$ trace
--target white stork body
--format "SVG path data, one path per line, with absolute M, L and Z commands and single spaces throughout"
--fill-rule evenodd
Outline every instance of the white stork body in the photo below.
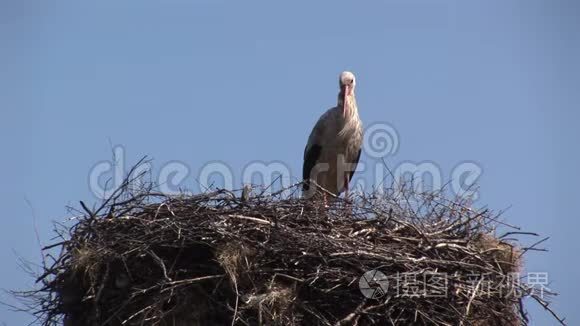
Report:
M 360 157 L 363 135 L 362 123 L 359 117 L 354 91 L 356 82 L 353 74 L 349 72 L 343 72 L 339 78 L 340 90 L 337 106 L 330 109 L 321 116 L 310 134 L 304 153 L 303 178 L 305 180 L 304 187 L 305 192 L 310 189 L 308 181 L 312 180 L 331 193 L 338 195 L 344 191 L 348 192 L 349 183 L 355 170 Z

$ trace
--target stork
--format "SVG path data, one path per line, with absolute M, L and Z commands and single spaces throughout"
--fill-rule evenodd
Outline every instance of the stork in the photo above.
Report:
M 303 191 L 307 196 L 311 194 L 310 180 L 314 182 L 329 192 L 337 196 L 344 191 L 346 199 L 348 196 L 349 184 L 360 158 L 363 139 L 363 127 L 358 112 L 355 96 L 356 79 L 352 72 L 346 71 L 340 74 L 339 81 L 340 90 L 338 96 L 338 102 L 336 106 L 326 111 L 318 120 L 310 134 L 304 151 L 303 174 Z

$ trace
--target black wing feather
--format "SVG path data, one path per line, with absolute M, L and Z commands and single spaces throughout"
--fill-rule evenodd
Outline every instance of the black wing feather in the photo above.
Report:
M 304 158 L 303 167 L 303 180 L 305 181 L 303 184 L 303 190 L 308 192 L 309 188 L 309 184 L 310 176 L 312 170 L 315 166 L 320 156 L 322 148 L 321 145 L 313 144 L 308 150 L 305 154 Z
M 357 154 L 356 158 L 354 162 L 351 162 L 352 166 L 351 164 L 352 169 L 350 172 L 350 174 L 348 179 L 349 183 L 351 181 L 354 174 L 356 170 L 356 168 L 360 159 L 361 153 L 361 151 L 360 148 Z

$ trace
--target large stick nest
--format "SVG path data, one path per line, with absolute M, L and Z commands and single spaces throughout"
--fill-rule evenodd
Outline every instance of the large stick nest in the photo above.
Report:
M 33 304 L 32 311 L 43 325 L 171 325 L 461 325 L 513 325 L 528 324 L 521 300 L 528 295 L 547 306 L 534 290 L 514 280 L 521 267 L 521 255 L 525 250 L 506 237 L 522 232 L 512 231 L 501 237 L 493 236 L 500 219 L 490 211 L 473 209 L 462 199 L 447 200 L 439 193 L 417 194 L 408 187 L 354 196 L 348 203 L 341 199 L 330 199 L 328 208 L 320 198 L 303 199 L 296 196 L 300 184 L 275 194 L 262 195 L 257 192 L 248 197 L 224 190 L 190 196 L 165 196 L 146 189 L 137 193 L 130 191 L 129 181 L 98 208 L 90 209 L 83 204 L 83 213 L 74 219 L 74 225 L 61 234 L 63 240 L 45 249 L 59 252 L 37 280 L 44 285 L 40 290 L 24 293 Z

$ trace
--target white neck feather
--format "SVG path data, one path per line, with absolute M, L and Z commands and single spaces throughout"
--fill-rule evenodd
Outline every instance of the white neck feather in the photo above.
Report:
M 353 91 L 352 95 L 347 97 L 346 117 L 341 115 L 344 123 L 342 129 L 339 133 L 339 137 L 347 137 L 358 128 L 360 127 L 360 120 L 358 116 L 358 110 L 355 96 Z M 343 100 L 344 98 L 342 92 L 340 93 L 338 99 L 338 107 L 341 108 L 341 113 L 344 105 Z

